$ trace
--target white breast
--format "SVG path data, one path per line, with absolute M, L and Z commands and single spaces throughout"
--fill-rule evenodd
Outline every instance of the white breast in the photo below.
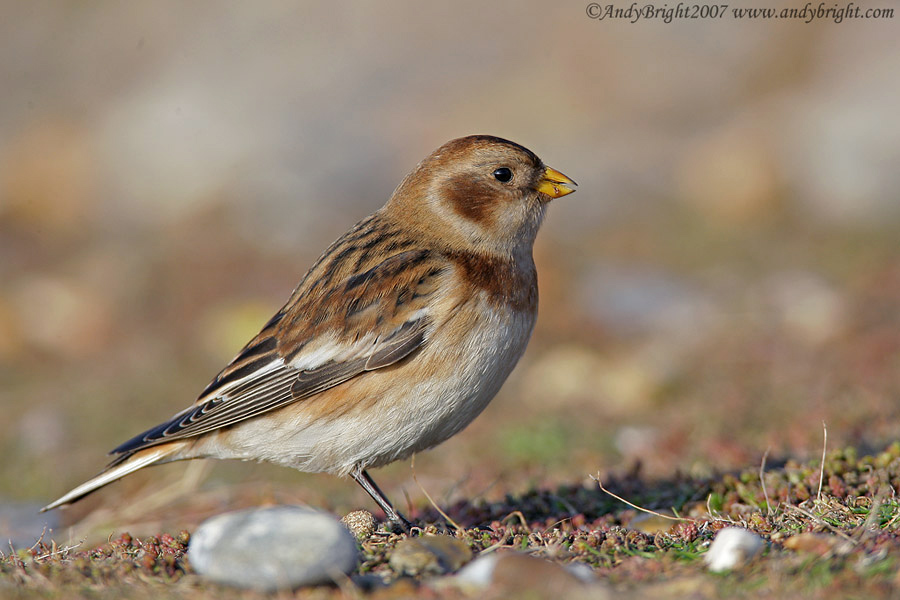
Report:
M 460 431 L 482 412 L 499 390 L 524 352 L 535 321 L 534 314 L 487 309 L 481 313 L 492 326 L 483 325 L 468 331 L 459 342 L 457 352 L 435 350 L 434 360 L 453 362 L 443 376 L 436 376 L 418 386 L 418 390 L 413 390 L 410 400 L 417 407 L 410 411 L 410 419 L 404 419 L 410 447 L 405 456 L 437 445 Z

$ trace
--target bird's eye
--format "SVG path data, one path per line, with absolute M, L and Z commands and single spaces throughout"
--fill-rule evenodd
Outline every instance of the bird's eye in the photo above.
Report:
M 499 181 L 504 183 L 509 182 L 512 178 L 513 174 L 510 168 L 502 167 L 497 169 L 493 172 L 493 176 Z

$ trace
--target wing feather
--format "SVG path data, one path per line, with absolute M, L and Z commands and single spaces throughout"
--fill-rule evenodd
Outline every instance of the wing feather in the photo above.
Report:
M 173 440 L 203 435 L 311 397 L 364 373 L 392 365 L 408 356 L 426 343 L 432 319 L 429 315 L 428 301 L 437 288 L 434 279 L 442 272 L 424 250 L 407 251 L 328 282 L 310 281 L 316 267 L 308 274 L 288 303 L 213 381 L 193 406 L 175 415 L 172 419 L 137 436 L 115 448 L 110 454 L 127 454 Z M 319 269 L 339 274 L 341 268 L 330 263 L 325 257 L 318 262 Z M 304 287 L 316 289 L 315 299 L 302 294 Z M 342 252 L 339 245 L 330 252 Z

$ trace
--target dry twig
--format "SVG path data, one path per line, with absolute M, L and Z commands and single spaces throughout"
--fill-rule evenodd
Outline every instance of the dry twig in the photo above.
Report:
M 637 505 L 615 494 L 604 487 L 600 479 L 598 471 L 597 476 L 589 475 L 590 478 L 596 481 L 600 490 L 614 498 L 639 511 L 660 517 L 666 519 L 677 521 L 697 522 L 697 520 L 695 519 L 683 517 L 675 517 L 663 514 Z
M 820 467 L 819 480 L 816 502 L 819 503 L 821 500 L 821 496 L 823 483 L 827 444 L 827 427 L 825 422 L 823 419 L 823 443 L 822 458 Z
M 448 523 L 453 526 L 456 531 L 463 531 L 463 528 L 456 523 L 453 519 L 446 514 L 438 504 L 434 501 L 430 495 L 420 483 L 417 478 L 414 465 L 415 459 L 414 455 L 411 460 L 411 467 L 413 480 L 431 504 Z
M 771 516 L 772 512 L 765 482 L 764 477 L 765 466 L 771 447 L 769 447 L 765 452 L 762 458 L 760 467 L 759 472 L 759 477 L 767 508 L 767 516 Z

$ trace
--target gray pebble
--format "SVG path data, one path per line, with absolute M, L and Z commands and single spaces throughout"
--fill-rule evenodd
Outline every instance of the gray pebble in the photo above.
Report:
M 280 506 L 267 508 L 246 510 L 219 515 L 203 522 L 191 536 L 188 557 L 194 569 L 200 574 L 219 583 L 260 590 L 271 591 L 332 582 L 338 577 L 351 573 L 357 565 L 357 544 L 350 532 L 335 518 L 329 514 L 298 506 Z

